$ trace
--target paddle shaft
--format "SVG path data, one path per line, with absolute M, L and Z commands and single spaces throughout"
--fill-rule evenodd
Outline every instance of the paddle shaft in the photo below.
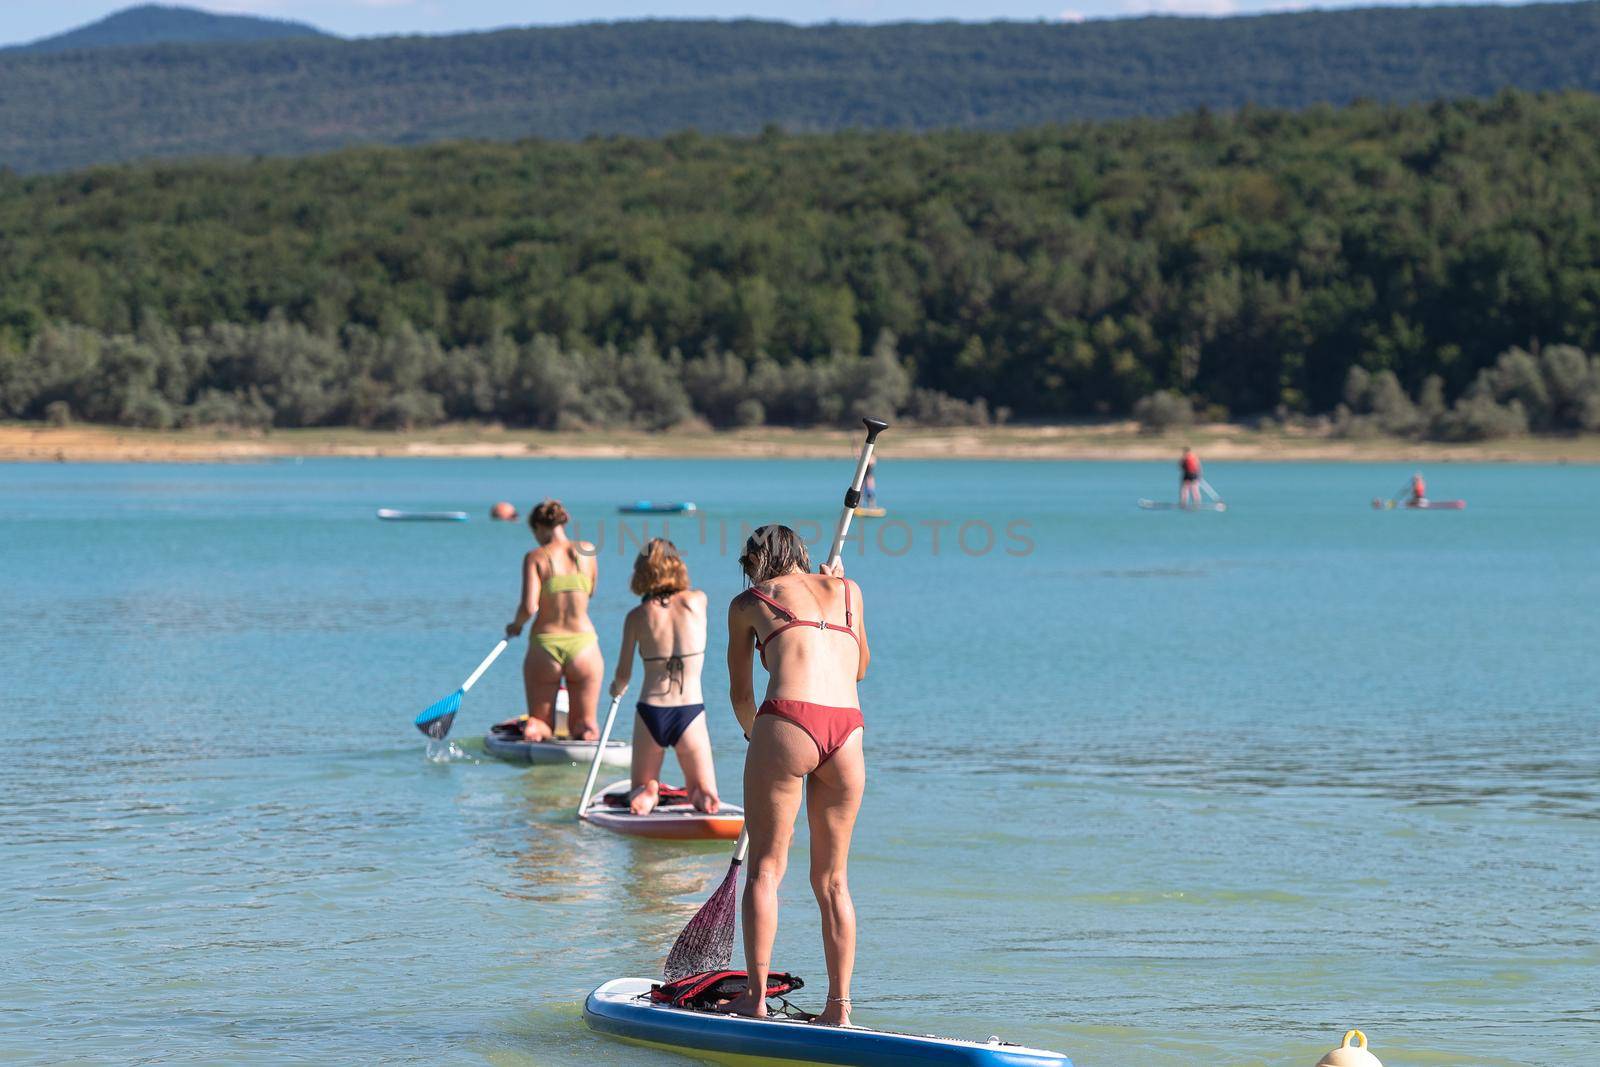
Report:
M 876 437 L 888 427 L 887 421 L 866 417 L 863 421 L 867 431 L 850 488 L 845 492 L 844 503 L 827 559 L 830 566 L 840 562 L 844 543 L 861 496 L 861 489 L 875 446 Z M 748 831 L 742 828 L 734 850 L 734 865 L 741 864 L 746 856 L 748 847 Z
M 508 647 L 508 639 L 502 638 L 491 652 L 478 666 L 461 686 L 462 694 L 469 690 Z
M 581 818 L 589 803 L 618 709 L 623 695 L 618 693 L 612 698 L 591 765 L 589 769 L 581 800 L 577 810 Z
M 1203 477 L 1199 479 L 1201 488 L 1216 502 L 1221 503 L 1221 497 L 1206 479 Z

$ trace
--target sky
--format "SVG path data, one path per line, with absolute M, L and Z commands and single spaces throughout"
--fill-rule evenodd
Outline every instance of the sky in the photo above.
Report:
M 644 18 L 759 18 L 805 23 L 1007 19 L 1066 21 L 1157 13 L 1215 15 L 1338 6 L 1386 6 L 1386 0 L 804 0 L 589 0 L 585 5 L 526 0 L 200 0 L 185 5 L 209 10 L 296 19 L 347 37 L 413 33 L 442 34 L 501 27 Z M 0 0 L 0 45 L 19 43 L 62 32 L 135 4 L 136 0 Z

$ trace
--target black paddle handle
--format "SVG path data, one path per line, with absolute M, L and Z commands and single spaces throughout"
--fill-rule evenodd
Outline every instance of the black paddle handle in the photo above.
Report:
M 875 443 L 876 439 L 889 425 L 886 420 L 870 417 L 866 417 L 862 420 L 867 430 L 865 445 L 870 449 Z M 844 507 L 853 510 L 859 505 L 861 498 L 861 488 L 857 485 L 853 484 L 847 489 L 844 500 Z

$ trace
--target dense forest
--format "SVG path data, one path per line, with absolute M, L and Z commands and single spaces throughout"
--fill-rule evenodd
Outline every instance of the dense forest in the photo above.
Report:
M 0 48 L 0 55 L 14 57 L 20 53 L 40 54 L 83 49 L 174 43 L 246 42 L 327 36 L 315 28 L 302 23 L 250 16 L 219 14 L 178 6 L 147 4 L 129 8 L 73 30 L 9 49 Z
M 696 414 L 717 425 L 834 420 L 866 406 L 894 407 L 927 421 L 982 421 L 1002 407 L 1028 419 L 1137 413 L 1153 424 L 1209 414 L 1331 415 L 1342 429 L 1476 437 L 1532 429 L 1600 428 L 1600 270 L 1600 97 L 1504 93 L 1488 101 L 1211 114 L 989 133 L 704 136 L 353 150 L 321 158 L 112 168 L 54 177 L 0 177 L 0 417 L 89 419 L 150 426 L 219 421 L 281 425 L 419 425 L 454 417 L 530 425 L 667 425 Z
M 8 54 L 0 67 L 0 166 L 31 173 L 146 157 L 304 153 L 366 143 L 413 145 L 446 139 L 581 138 L 592 135 L 660 136 L 692 127 L 706 133 L 754 134 L 771 123 L 794 133 L 855 129 L 1013 129 L 1044 124 L 1256 106 L 1290 109 L 1366 98 L 1394 102 L 1491 95 L 1507 85 L 1528 90 L 1600 89 L 1600 2 L 1571 4 L 1347 10 L 1219 19 L 1153 18 L 1094 22 L 797 26 L 762 22 L 633 22 L 530 29 L 437 38 L 331 39 L 97 49 L 36 56 Z

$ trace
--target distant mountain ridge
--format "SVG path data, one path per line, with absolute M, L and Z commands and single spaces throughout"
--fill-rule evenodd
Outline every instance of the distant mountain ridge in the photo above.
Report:
M 311 153 L 362 143 L 415 144 L 454 139 L 579 139 L 594 135 L 658 136 L 678 130 L 746 134 L 774 124 L 795 132 L 849 129 L 995 129 L 1255 105 L 1293 109 L 1365 98 L 1396 102 L 1491 95 L 1508 86 L 1528 90 L 1600 89 L 1600 0 L 1572 4 L 1339 10 L 1218 19 L 1159 17 L 1082 23 L 931 23 L 802 26 L 765 22 L 654 21 L 579 25 L 451 36 L 346 40 L 322 37 L 253 42 L 119 47 L 35 55 L 9 53 L 0 67 L 0 166 L 33 173 L 153 157 Z
M 165 44 L 214 44 L 325 37 L 329 35 L 311 25 L 291 21 L 251 16 L 218 14 L 185 7 L 149 4 L 125 9 L 98 21 L 64 33 L 4 50 L 13 53 L 48 54 L 82 49 Z

